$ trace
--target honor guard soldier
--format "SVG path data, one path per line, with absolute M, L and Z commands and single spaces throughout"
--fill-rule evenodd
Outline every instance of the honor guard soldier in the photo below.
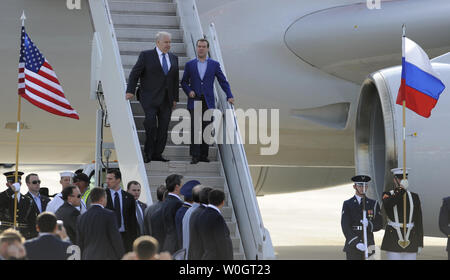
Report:
M 396 168 L 391 170 L 394 176 L 394 185 L 393 190 L 383 193 L 383 205 L 387 218 L 387 223 L 381 249 L 387 252 L 387 258 L 390 260 L 415 260 L 423 247 L 423 232 L 422 213 L 421 206 L 418 194 L 408 191 L 408 179 L 403 180 L 403 168 Z M 405 174 L 408 175 L 408 167 Z
M 448 254 L 448 258 L 450 261 L 450 197 L 448 197 L 443 199 L 443 203 L 440 210 L 439 219 L 439 225 L 441 232 L 445 234 L 448 237 L 446 251 L 447 249 Z
M 26 196 L 20 194 L 21 175 L 25 174 L 22 172 L 18 172 L 18 182 L 15 184 L 15 171 L 3 173 L 5 174 L 7 181 L 6 185 L 9 188 L 5 191 L 0 193 L 0 231 L 4 231 L 8 228 L 14 227 L 14 199 L 15 191 L 19 192 L 18 193 L 17 208 L 16 227 L 26 239 L 32 238 L 34 236 L 35 226 L 32 221 L 33 200 Z
M 347 260 L 363 260 L 375 253 L 374 246 L 375 245 L 373 232 L 379 231 L 382 227 L 382 217 L 379 203 L 375 200 L 370 199 L 365 196 L 368 188 L 368 182 L 372 179 L 368 176 L 364 175 L 352 176 L 352 181 L 354 182 L 355 196 L 348 200 L 344 201 L 341 220 L 341 227 L 346 239 L 345 245 L 343 250 L 346 254 Z

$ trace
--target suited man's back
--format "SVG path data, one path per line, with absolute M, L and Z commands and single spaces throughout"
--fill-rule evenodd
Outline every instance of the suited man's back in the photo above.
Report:
M 182 201 L 169 193 L 163 204 L 161 208 L 163 218 L 165 238 L 162 248 L 162 251 L 167 251 L 172 254 L 179 249 L 175 223 L 175 218 L 177 210 L 183 205 Z
M 76 227 L 77 219 L 80 214 L 80 211 L 73 206 L 66 202 L 55 212 L 56 217 L 60 220 L 62 220 L 68 236 L 73 244 L 76 244 L 77 240 L 76 235 Z
M 199 219 L 202 221 L 199 225 L 198 231 L 199 231 L 204 249 L 204 251 L 201 260 L 233 260 L 233 254 L 232 243 L 229 230 L 222 215 L 213 208 L 208 207 L 200 214 Z
M 124 253 L 123 243 L 118 228 L 115 213 L 98 205 L 92 205 L 89 210 L 78 218 L 77 231 L 78 241 L 81 251 L 83 260 L 98 259 L 120 259 Z
M 72 245 L 70 242 L 63 241 L 58 237 L 52 234 L 45 234 L 30 240 L 26 241 L 24 245 L 26 250 L 28 259 L 33 260 L 66 260 L 69 256 L 67 251 L 68 247 Z
M 189 230 L 190 234 L 189 235 L 189 242 L 188 259 L 191 260 L 200 260 L 202 256 L 204 251 L 202 241 L 201 243 L 201 238 L 198 230 L 199 228 L 199 223 L 200 223 L 199 219 L 200 214 L 207 208 L 203 205 L 200 205 L 191 215 L 189 223 Z

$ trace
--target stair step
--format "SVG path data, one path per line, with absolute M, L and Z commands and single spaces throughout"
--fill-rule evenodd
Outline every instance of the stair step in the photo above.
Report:
M 116 37 L 121 41 L 128 39 L 147 41 L 151 41 L 156 42 L 156 34 L 160 31 L 164 31 L 170 33 L 172 36 L 172 43 L 178 42 L 182 42 L 183 38 L 183 30 L 179 29 L 160 29 L 138 28 L 115 28 Z
M 172 16 L 176 16 L 177 11 L 177 7 L 175 3 L 153 2 L 134 2 L 130 3 L 130 1 L 109 1 L 109 5 L 111 14 L 122 14 L 157 15 Z
M 137 55 L 138 57 L 139 53 L 145 50 L 154 49 L 157 45 L 153 42 L 134 42 L 118 41 L 119 48 L 121 55 L 135 55 L 137 61 Z M 181 54 L 185 53 L 186 49 L 185 44 L 183 43 L 171 43 L 171 47 L 170 51 L 176 54 Z M 132 68 L 134 64 L 136 61 L 133 63 L 131 63 L 131 67 L 128 68 Z
M 131 55 L 127 54 L 129 55 L 121 55 L 121 59 L 123 67 L 132 69 L 133 67 L 136 63 L 138 59 L 139 55 Z M 178 57 L 179 70 L 180 69 L 184 69 L 185 64 L 189 61 L 190 61 L 190 58 L 186 57 Z
M 144 125 L 145 115 L 134 115 L 134 119 L 137 130 L 143 130 L 145 129 Z M 169 130 L 173 130 L 171 129 L 173 128 L 181 122 L 181 120 L 186 121 L 190 123 L 190 118 L 188 117 L 187 116 L 186 120 L 175 117 L 173 117 L 172 116 L 171 121 L 169 124 Z M 185 109 L 187 105 L 185 103 L 179 102 L 181 103 L 177 103 L 176 109 Z
M 136 26 L 147 27 L 151 27 L 155 28 L 164 27 L 170 29 L 176 28 L 178 29 L 180 25 L 180 20 L 178 16 L 165 16 L 155 15 L 151 16 L 145 15 L 133 15 L 111 14 L 112 20 L 115 27 L 131 27 Z
M 213 188 L 217 188 L 223 190 L 224 190 L 224 186 L 225 180 L 223 177 L 215 176 L 208 177 L 204 176 L 196 176 L 192 174 L 188 176 L 184 176 L 183 181 L 185 182 L 191 180 L 196 180 L 200 181 L 202 185 L 208 186 Z M 165 175 L 148 175 L 150 186 L 154 187 L 158 187 L 163 184 L 165 184 L 165 179 L 168 177 Z
M 185 161 L 190 163 L 190 162 L 192 158 L 190 154 L 189 153 L 189 145 L 166 145 L 165 149 L 162 155 L 165 158 L 171 161 Z M 209 152 L 208 159 L 212 162 L 217 161 L 217 155 L 218 149 L 214 146 L 210 146 L 209 148 Z M 141 150 L 145 149 L 144 148 L 143 141 L 140 141 L 141 145 Z M 142 134 L 144 134 L 142 140 L 146 139 L 145 138 L 145 132 Z M 141 140 L 141 137 L 139 137 L 140 139 Z
M 185 176 L 189 176 L 193 174 L 197 176 L 220 176 L 221 166 L 219 162 L 209 162 L 211 163 L 199 162 L 198 164 L 194 165 L 189 162 L 184 161 L 180 161 L 160 162 L 154 161 L 146 165 L 147 174 L 156 175 L 179 174 Z

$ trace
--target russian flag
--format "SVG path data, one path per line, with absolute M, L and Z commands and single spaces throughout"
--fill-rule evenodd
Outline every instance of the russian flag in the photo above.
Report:
M 402 105 L 404 100 L 406 101 L 406 107 L 420 115 L 427 118 L 431 116 L 431 110 L 435 107 L 440 95 L 445 88 L 445 86 L 431 66 L 430 60 L 422 48 L 413 41 L 403 36 L 402 47 L 402 65 L 401 86 L 400 86 L 396 102 L 397 104 Z

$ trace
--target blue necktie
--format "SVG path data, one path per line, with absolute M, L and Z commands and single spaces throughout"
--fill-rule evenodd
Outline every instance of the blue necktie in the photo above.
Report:
M 162 59 L 162 67 L 165 74 L 166 76 L 168 72 L 168 65 L 166 60 L 165 53 L 163 53 L 162 56 L 163 56 Z

